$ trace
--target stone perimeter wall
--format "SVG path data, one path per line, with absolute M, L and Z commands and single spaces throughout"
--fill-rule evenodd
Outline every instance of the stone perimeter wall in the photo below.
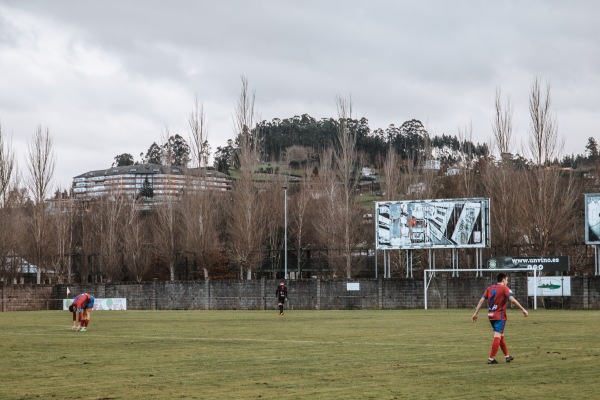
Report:
M 7 285 L 0 283 L 0 311 L 60 310 L 69 286 L 71 298 L 80 293 L 87 292 L 98 298 L 126 298 L 128 310 L 175 310 L 188 309 L 211 310 L 276 310 L 275 291 L 279 281 L 262 279 L 251 281 L 202 281 L 134 283 L 73 285 Z M 291 309 L 314 310 L 424 309 L 424 285 L 422 279 L 372 279 L 350 281 L 360 283 L 360 291 L 347 291 L 347 280 L 291 280 L 287 282 L 289 298 L 286 307 Z M 436 277 L 431 280 L 428 291 L 428 309 L 474 308 L 487 285 L 495 281 L 493 276 L 479 278 L 471 277 Z M 571 277 L 571 296 L 562 298 L 552 297 L 538 297 L 538 308 L 589 309 L 600 309 L 600 277 Z M 527 297 L 527 281 L 525 275 L 510 275 L 509 284 L 519 302 L 528 308 L 533 308 L 533 297 Z

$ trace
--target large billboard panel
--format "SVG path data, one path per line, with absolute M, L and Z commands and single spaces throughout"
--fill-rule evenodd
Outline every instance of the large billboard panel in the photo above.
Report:
M 568 272 L 570 268 L 570 257 L 568 256 L 531 257 L 509 257 L 505 256 L 501 257 L 483 257 L 483 266 L 488 269 L 507 268 L 537 269 L 539 271 L 544 273 L 551 272 Z
M 585 242 L 589 245 L 600 245 L 600 194 L 585 194 Z
M 490 240 L 489 229 L 489 199 L 477 198 L 468 199 L 445 199 L 375 202 L 376 238 L 376 249 L 381 250 L 406 249 L 441 248 L 482 248 L 489 247 Z

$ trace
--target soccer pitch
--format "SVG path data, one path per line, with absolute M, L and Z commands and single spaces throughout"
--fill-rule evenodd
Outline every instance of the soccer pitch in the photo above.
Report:
M 470 320 L 473 309 L 457 310 L 296 311 L 288 310 L 283 318 L 274 311 L 93 311 L 88 332 L 71 332 L 70 313 L 65 311 L 7 312 L 0 314 L 0 399 L 386 399 L 472 399 L 495 398 L 546 399 L 596 399 L 600 392 L 597 368 L 600 361 L 600 311 L 531 311 L 527 319 L 517 310 L 509 310 L 506 338 L 514 362 L 507 364 L 499 352 L 500 365 L 486 365 L 493 332 L 483 312 L 475 325 Z

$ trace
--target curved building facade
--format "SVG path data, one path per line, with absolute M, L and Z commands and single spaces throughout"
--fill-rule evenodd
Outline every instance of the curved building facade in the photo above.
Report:
M 77 199 L 89 199 L 107 196 L 119 196 L 144 197 L 151 189 L 152 197 L 163 200 L 176 198 L 184 192 L 206 190 L 226 191 L 231 189 L 231 179 L 225 174 L 214 170 L 203 168 L 189 168 L 177 166 L 168 166 L 153 164 L 139 164 L 86 172 L 73 178 L 72 187 L 73 197 Z

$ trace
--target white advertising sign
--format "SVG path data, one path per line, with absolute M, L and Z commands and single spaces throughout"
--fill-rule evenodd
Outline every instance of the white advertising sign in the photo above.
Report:
M 95 298 L 93 310 L 127 310 L 127 298 Z M 63 310 L 67 310 L 72 303 L 74 299 L 63 299 Z
M 535 293 L 538 296 L 555 296 L 559 297 L 566 296 L 571 296 L 571 277 L 569 276 L 560 277 L 559 275 L 554 277 L 528 277 L 528 296 L 533 296 Z

